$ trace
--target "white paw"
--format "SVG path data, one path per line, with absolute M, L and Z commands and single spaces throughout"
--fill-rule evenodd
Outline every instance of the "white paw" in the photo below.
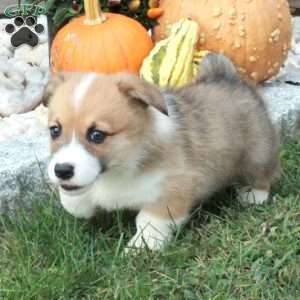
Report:
M 241 200 L 243 203 L 254 204 L 262 204 L 268 201 L 269 197 L 269 192 L 264 190 L 259 190 L 255 189 L 243 190 L 243 189 L 239 191 L 239 195 Z
M 158 233 L 149 235 L 149 232 L 145 233 L 141 232 L 137 232 L 134 236 L 129 242 L 125 250 L 127 253 L 133 250 L 141 249 L 146 247 L 152 250 L 156 251 L 162 249 L 165 244 L 171 239 L 171 236 L 167 237 Z
M 173 233 L 174 229 L 183 222 L 186 218 L 182 218 L 175 220 L 158 218 L 153 215 L 144 212 L 140 212 L 137 217 L 136 220 L 137 231 L 133 238 L 129 242 L 125 250 L 125 253 L 131 252 L 131 250 L 144 248 L 147 247 L 152 250 L 156 251 L 161 249 L 171 240 Z

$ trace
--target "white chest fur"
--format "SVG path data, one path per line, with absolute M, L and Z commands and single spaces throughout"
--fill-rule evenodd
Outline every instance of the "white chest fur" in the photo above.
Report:
M 95 184 L 91 192 L 92 200 L 94 204 L 105 209 L 110 210 L 125 208 L 139 208 L 147 204 L 157 201 L 160 196 L 162 184 L 165 177 L 164 172 L 160 171 L 143 174 L 131 174 L 127 172 L 118 172 L 101 177 Z
M 86 192 L 78 194 L 70 193 L 66 193 L 60 190 L 60 199 L 64 208 L 75 217 L 84 218 L 89 218 L 95 214 L 97 208 L 100 208 L 108 210 L 122 209 L 123 208 L 139 209 L 148 204 L 156 202 L 159 198 L 161 194 L 161 188 L 165 177 L 165 173 L 161 171 L 140 175 L 119 172 L 114 174 L 104 175 Z

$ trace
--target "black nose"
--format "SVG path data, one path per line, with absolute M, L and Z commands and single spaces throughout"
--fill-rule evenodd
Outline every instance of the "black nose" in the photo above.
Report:
M 65 163 L 63 164 L 56 164 L 54 170 L 56 176 L 61 179 L 66 180 L 71 179 L 74 175 L 74 167 L 72 165 Z

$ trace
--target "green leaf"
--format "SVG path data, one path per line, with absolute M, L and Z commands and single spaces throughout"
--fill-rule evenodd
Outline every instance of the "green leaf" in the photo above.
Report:
M 46 0 L 45 7 L 45 8 L 47 12 L 52 9 L 54 9 L 56 0 L 48 0 L 47 2 Z
M 69 8 L 65 7 L 58 9 L 57 10 L 55 14 L 54 13 L 53 19 L 54 25 L 58 27 L 62 25 L 65 21 L 66 20 L 66 16 L 69 12 Z

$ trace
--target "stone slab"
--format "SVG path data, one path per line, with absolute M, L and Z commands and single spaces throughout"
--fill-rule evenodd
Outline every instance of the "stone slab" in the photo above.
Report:
M 269 110 L 270 115 L 273 121 L 281 131 L 287 134 L 293 134 L 297 128 L 296 127 L 297 122 L 300 116 L 300 86 L 283 82 L 271 82 L 262 87 L 261 91 L 264 96 L 265 101 Z M 299 79 L 300 77 L 300 71 L 299 73 Z
M 49 156 L 48 143 L 48 135 L 46 131 L 44 134 L 29 138 L 24 135 L 14 139 L 10 139 L 0 143 L 0 212 L 12 211 L 18 207 L 29 207 L 33 200 L 47 200 L 45 196 L 49 193 L 50 189 L 47 179 L 46 170 L 47 161 Z

